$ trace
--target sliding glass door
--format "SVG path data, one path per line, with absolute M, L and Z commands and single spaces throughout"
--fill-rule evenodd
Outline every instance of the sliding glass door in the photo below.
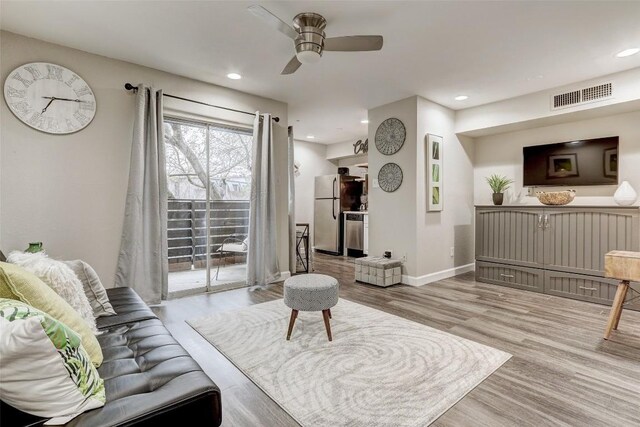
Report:
M 168 208 L 169 286 L 170 296 L 237 287 L 246 285 L 246 261 L 251 177 L 251 156 L 252 134 L 250 130 L 175 119 L 165 119 L 165 136 L 169 195 Z

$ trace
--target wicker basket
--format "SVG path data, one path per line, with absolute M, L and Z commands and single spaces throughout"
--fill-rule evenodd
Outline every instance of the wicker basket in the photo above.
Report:
M 574 200 L 576 194 L 575 190 L 563 190 L 565 191 L 548 192 L 544 192 L 540 191 L 535 193 L 539 201 L 545 205 L 564 205 L 568 204 Z

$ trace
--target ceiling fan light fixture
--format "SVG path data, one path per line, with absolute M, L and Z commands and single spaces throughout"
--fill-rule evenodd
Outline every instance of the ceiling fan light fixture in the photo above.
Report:
M 306 50 L 302 51 L 296 53 L 297 57 L 300 62 L 304 64 L 311 64 L 319 62 L 319 61 L 321 57 L 320 53 L 317 52 L 313 50 Z

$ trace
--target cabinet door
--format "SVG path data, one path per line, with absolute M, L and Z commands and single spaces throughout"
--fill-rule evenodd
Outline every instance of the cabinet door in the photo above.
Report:
M 512 265 L 483 262 L 476 262 L 476 280 L 483 282 L 506 286 L 514 288 L 538 292 L 543 292 L 544 271 L 542 269 L 521 267 Z
M 608 305 L 612 304 L 617 288 L 619 281 L 613 279 L 562 272 L 547 270 L 544 273 L 544 292 L 553 295 L 581 300 Z M 629 291 L 626 298 L 625 309 L 640 310 L 640 299 L 634 299 L 635 293 Z M 637 290 L 640 289 L 640 284 L 632 284 L 632 288 Z
M 604 255 L 611 250 L 639 251 L 639 231 L 638 224 L 639 218 L 637 210 L 608 208 L 591 208 L 587 209 L 575 208 L 566 209 L 556 208 L 554 209 L 545 209 L 544 256 L 545 268 L 561 271 L 602 276 L 604 269 Z
M 496 262 L 523 266 L 540 267 L 543 263 L 543 244 L 542 209 L 498 208 L 477 208 L 476 213 L 476 259 L 482 261 Z

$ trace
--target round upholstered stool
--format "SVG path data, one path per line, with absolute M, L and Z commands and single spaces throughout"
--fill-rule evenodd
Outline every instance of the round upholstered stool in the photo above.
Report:
M 338 281 L 334 278 L 326 275 L 316 274 L 303 274 L 286 279 L 284 283 L 284 302 L 286 306 L 292 309 L 287 335 L 287 340 L 289 340 L 299 311 L 322 311 L 325 325 L 329 341 L 332 341 L 330 322 L 331 315 L 330 308 L 336 305 L 338 301 Z

